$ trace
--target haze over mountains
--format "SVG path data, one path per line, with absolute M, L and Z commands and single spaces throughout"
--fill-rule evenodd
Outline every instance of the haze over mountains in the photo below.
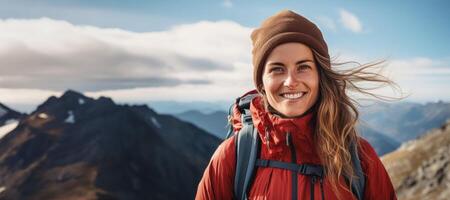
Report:
M 366 107 L 360 108 L 361 120 L 359 128 L 361 135 L 370 142 L 380 156 L 392 151 L 399 147 L 401 143 L 415 138 L 430 129 L 438 127 L 447 121 L 445 120 L 450 118 L 450 103 L 438 102 L 434 103 L 421 104 L 415 103 L 395 103 L 391 104 L 385 103 L 379 103 Z M 218 111 L 211 113 L 207 113 L 197 110 L 191 110 L 174 115 L 181 119 L 193 123 L 207 131 L 221 138 L 225 138 L 227 131 L 227 117 L 228 113 L 224 111 Z
M 413 103 L 396 103 L 392 104 L 384 103 L 379 103 L 369 107 L 363 107 L 361 110 L 363 120 L 372 127 L 377 129 L 380 132 L 390 136 L 401 142 L 407 141 L 413 139 L 431 129 L 439 127 L 446 122 L 446 120 L 450 118 L 450 103 L 440 101 L 436 102 L 423 104 Z
M 198 182 L 213 152 L 219 143 L 219 139 L 189 123 L 183 122 L 172 116 L 158 114 L 146 106 L 117 105 L 111 99 L 104 97 L 93 99 L 73 91 L 68 91 L 60 97 L 51 97 L 33 112 L 21 120 L 16 128 L 0 139 L 0 199 L 149 199 L 193 199 Z

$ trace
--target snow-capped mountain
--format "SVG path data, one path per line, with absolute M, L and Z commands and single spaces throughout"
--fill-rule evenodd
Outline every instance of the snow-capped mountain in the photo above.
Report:
M 190 124 L 169 115 L 161 115 L 146 106 L 117 105 L 109 98 L 103 97 L 92 99 L 74 91 L 68 91 L 60 97 L 51 97 L 25 118 L 21 120 L 17 128 L 5 136 L 0 141 L 0 199 L 140 199 L 193 199 L 198 182 L 212 154 L 221 140 Z

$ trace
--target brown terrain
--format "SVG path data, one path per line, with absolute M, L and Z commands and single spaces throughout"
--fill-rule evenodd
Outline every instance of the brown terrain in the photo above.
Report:
M 404 144 L 397 150 L 382 157 L 382 160 L 390 176 L 397 193 L 398 199 L 403 200 L 418 200 L 431 199 L 442 200 L 450 199 L 450 121 L 447 121 L 444 125 L 437 129 L 432 130 L 415 140 L 410 141 Z

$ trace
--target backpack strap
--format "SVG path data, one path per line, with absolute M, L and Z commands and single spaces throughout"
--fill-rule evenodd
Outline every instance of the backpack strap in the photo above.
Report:
M 250 186 L 252 179 L 253 179 L 256 160 L 259 153 L 260 142 L 257 129 L 254 128 L 250 112 L 248 109 L 245 109 L 244 113 L 242 113 L 242 120 L 243 126 L 239 133 L 234 135 L 236 142 L 236 170 L 234 184 L 234 191 L 235 199 L 240 200 L 247 200 L 247 191 Z
M 273 160 L 269 160 L 257 159 L 256 166 L 261 167 L 267 167 L 284 169 L 288 170 L 307 176 L 314 176 L 322 178 L 324 175 L 323 168 L 321 165 L 309 164 L 296 164 L 292 163 Z
M 242 96 L 237 98 L 234 104 L 231 105 L 228 112 L 228 131 L 226 137 L 227 138 L 229 138 L 233 136 L 234 134 L 234 129 L 232 124 L 231 121 L 233 114 L 233 109 L 236 107 L 242 115 L 245 115 L 246 114 L 250 116 L 251 119 L 251 115 L 250 110 L 249 112 L 251 102 L 254 97 L 259 95 L 256 90 L 253 90 L 248 92 Z M 245 110 L 249 110 L 247 112 L 247 114 Z M 240 121 L 243 123 L 244 123 L 242 120 Z
M 364 174 L 358 154 L 358 150 L 357 147 L 356 142 L 352 142 L 350 146 L 350 150 L 353 168 L 355 173 L 356 178 L 352 180 L 351 189 L 353 193 L 357 198 L 359 200 L 363 200 L 364 196 L 365 186 L 365 178 Z

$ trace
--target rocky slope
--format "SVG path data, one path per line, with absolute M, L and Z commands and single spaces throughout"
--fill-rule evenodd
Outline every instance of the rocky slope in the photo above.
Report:
M 221 140 L 190 124 L 169 115 L 159 115 L 146 106 L 117 105 L 109 98 L 92 99 L 73 91 L 69 91 L 60 97 L 51 97 L 31 114 L 20 121 L 19 125 L 0 140 L 0 199 L 44 199 L 48 200 L 61 199 L 190 199 L 194 197 L 197 185 L 210 157 Z
M 382 157 L 382 160 L 392 180 L 399 199 L 406 200 L 439 199 L 448 199 L 450 196 L 450 121 L 447 121 L 441 128 L 430 131 L 419 138 L 408 142 L 404 144 L 397 150 Z

